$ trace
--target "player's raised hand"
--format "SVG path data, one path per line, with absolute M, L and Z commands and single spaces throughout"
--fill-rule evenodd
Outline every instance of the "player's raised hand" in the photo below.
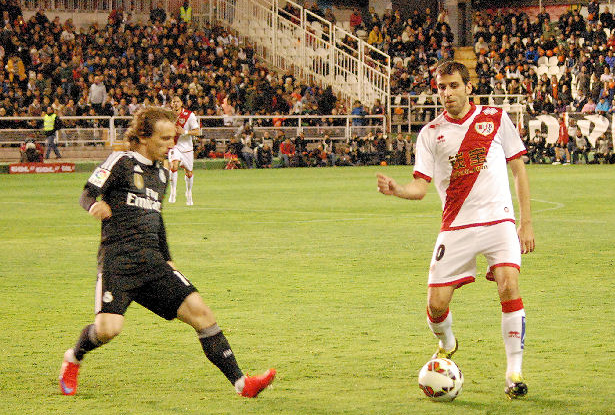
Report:
M 377 176 L 378 187 L 378 191 L 386 195 L 395 195 L 395 190 L 398 186 L 394 179 L 380 173 L 378 173 Z
M 98 201 L 91 206 L 88 212 L 90 215 L 100 220 L 103 220 L 111 217 L 112 213 L 110 206 L 106 202 L 102 201 Z

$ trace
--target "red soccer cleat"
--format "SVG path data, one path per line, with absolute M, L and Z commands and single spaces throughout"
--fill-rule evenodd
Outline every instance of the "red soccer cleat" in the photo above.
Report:
M 72 349 L 70 349 L 65 353 L 63 362 L 61 368 L 59 379 L 59 384 L 62 394 L 67 395 L 73 395 L 76 393 L 77 385 L 77 381 L 78 373 L 80 365 L 77 363 L 73 363 L 71 358 L 73 355 Z
M 242 391 L 240 394 L 245 397 L 253 398 L 257 397 L 259 393 L 270 385 L 273 381 L 275 377 L 276 373 L 276 369 L 270 369 L 262 375 L 258 376 L 252 376 L 246 375 L 245 379 L 245 383 Z

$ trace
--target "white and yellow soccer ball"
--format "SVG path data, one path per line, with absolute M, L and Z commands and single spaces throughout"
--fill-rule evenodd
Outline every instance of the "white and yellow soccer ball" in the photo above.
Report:
M 435 401 L 452 401 L 458 396 L 462 389 L 464 379 L 462 373 L 456 364 L 452 360 L 444 358 L 435 358 L 427 362 L 420 371 L 418 378 L 419 386 L 426 396 Z

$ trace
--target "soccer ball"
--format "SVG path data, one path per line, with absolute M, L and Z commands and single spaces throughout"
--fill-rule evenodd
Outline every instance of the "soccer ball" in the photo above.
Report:
M 435 401 L 452 401 L 458 396 L 462 389 L 463 383 L 463 374 L 457 366 L 452 360 L 444 358 L 436 358 L 427 362 L 420 371 L 418 378 L 419 386 L 426 396 Z

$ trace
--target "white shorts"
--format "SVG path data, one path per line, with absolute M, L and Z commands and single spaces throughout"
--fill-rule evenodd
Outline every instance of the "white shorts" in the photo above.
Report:
M 430 266 L 428 283 L 429 287 L 448 286 L 452 285 L 456 288 L 475 281 L 476 269 L 476 258 L 480 253 L 486 258 L 488 265 L 486 279 L 493 281 L 493 269 L 500 266 L 511 266 L 520 269 L 521 261 L 521 251 L 515 224 L 509 220 L 495 225 L 470 227 L 465 229 L 440 232 L 436 242 Z
M 168 159 L 170 163 L 176 160 L 180 161 L 179 165 L 189 171 L 193 171 L 194 161 L 194 151 L 183 152 L 179 151 L 175 146 L 168 152 Z

